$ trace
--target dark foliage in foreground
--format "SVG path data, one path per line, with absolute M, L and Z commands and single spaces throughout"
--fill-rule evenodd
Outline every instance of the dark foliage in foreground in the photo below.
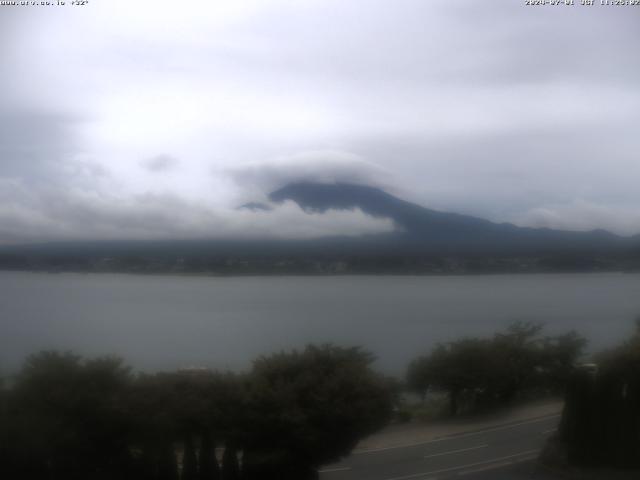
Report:
M 600 355 L 596 363 L 588 369 L 584 368 L 575 372 L 571 379 L 569 386 L 559 434 L 557 441 L 565 451 L 568 463 L 586 466 L 640 468 L 640 320 L 636 332 L 630 340 L 619 347 Z
M 574 332 L 552 337 L 542 335 L 542 325 L 518 322 L 513 324 L 505 331 L 497 334 L 492 338 L 466 338 L 437 346 L 429 355 L 418 358 L 411 363 L 407 372 L 407 381 L 409 388 L 423 396 L 430 390 L 438 390 L 448 393 L 451 415 L 485 406 L 502 405 L 530 392 L 561 394 L 576 362 L 582 354 L 586 341 Z
M 254 363 L 253 381 L 249 385 L 249 403 L 247 424 L 252 426 L 244 440 L 244 468 L 252 472 L 250 479 L 313 478 L 318 467 L 332 461 L 336 461 L 353 449 L 359 439 L 383 426 L 387 419 L 391 405 L 385 384 L 366 366 L 374 359 L 358 349 L 336 349 L 330 350 L 309 347 L 304 353 L 282 354 L 261 358 Z M 282 471 L 282 464 L 287 466 L 286 473 Z
M 11 385 L 0 390 L 0 464 L 7 479 L 62 479 L 209 480 L 262 479 L 301 480 L 315 478 L 317 466 L 348 454 L 359 439 L 384 425 L 391 412 L 391 395 L 384 380 L 370 370 L 371 356 L 357 349 L 311 346 L 301 352 L 283 353 L 258 359 L 250 373 L 242 376 L 199 370 L 136 376 L 117 358 L 86 360 L 69 353 L 45 352 L 30 357 Z

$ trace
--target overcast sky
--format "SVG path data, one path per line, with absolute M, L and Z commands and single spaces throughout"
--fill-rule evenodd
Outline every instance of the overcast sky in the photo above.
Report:
M 310 215 L 289 204 L 269 212 L 237 212 L 234 207 L 249 200 L 262 200 L 269 191 L 293 179 L 369 182 L 425 206 L 526 225 L 576 229 L 606 228 L 623 234 L 640 233 L 640 27 L 640 6 L 526 6 L 519 0 L 480 2 L 476 0 L 215 0 L 182 2 L 158 0 L 91 0 L 84 6 L 0 6 L 0 243 L 73 238 L 183 237 L 248 234 L 301 237 L 383 231 L 394 228 L 389 222 L 352 211 Z

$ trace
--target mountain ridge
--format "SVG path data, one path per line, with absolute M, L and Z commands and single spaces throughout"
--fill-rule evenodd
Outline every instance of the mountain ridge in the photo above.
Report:
M 143 273 L 166 273 L 177 272 L 228 275 L 365 273 L 426 274 L 444 274 L 579 271 L 636 271 L 640 269 L 640 237 L 621 237 L 603 230 L 580 232 L 516 226 L 508 223 L 496 223 L 477 217 L 434 210 L 403 200 L 375 187 L 345 183 L 328 184 L 298 181 L 271 192 L 268 203 L 250 202 L 237 208 L 255 211 L 268 211 L 276 204 L 291 200 L 307 211 L 319 212 L 359 209 L 366 214 L 391 219 L 398 227 L 395 231 L 354 236 L 329 236 L 310 239 L 209 238 L 188 240 L 88 241 L 69 241 L 0 247 L 0 269 L 44 271 L 101 271 Z
M 343 209 L 358 208 L 371 216 L 391 218 L 403 231 L 406 241 L 415 245 L 423 242 L 425 247 L 438 245 L 443 248 L 466 245 L 472 250 L 480 246 L 483 251 L 494 246 L 510 250 L 521 248 L 561 249 L 574 248 L 584 249 L 591 248 L 595 249 L 613 247 L 625 243 L 625 238 L 602 229 L 587 231 L 558 230 L 546 228 L 520 227 L 510 223 L 497 223 L 473 216 L 430 209 L 398 198 L 376 187 L 346 183 L 325 184 L 310 182 L 299 182 L 289 184 L 271 193 L 268 198 L 275 203 L 290 200 L 295 202 L 303 209 L 322 212 L 332 209 Z

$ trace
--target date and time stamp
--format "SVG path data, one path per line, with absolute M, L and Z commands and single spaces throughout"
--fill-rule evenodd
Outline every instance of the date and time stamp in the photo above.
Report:
M 0 0 L 0 7 L 5 6 L 39 7 L 46 7 L 53 6 L 62 7 L 71 6 L 75 7 L 86 6 L 90 5 L 90 0 Z
M 523 0 L 525 6 L 570 6 L 568 7 L 577 6 L 591 7 L 598 6 L 640 6 L 640 0 Z
M 571 7 L 576 6 L 590 7 L 597 6 L 636 6 L 640 7 L 640 0 L 522 0 L 524 6 L 556 6 L 560 7 L 565 6 Z M 41 7 L 54 6 L 62 7 L 69 6 L 77 7 L 82 6 L 88 6 L 91 0 L 0 0 L 0 7 L 5 6 Z

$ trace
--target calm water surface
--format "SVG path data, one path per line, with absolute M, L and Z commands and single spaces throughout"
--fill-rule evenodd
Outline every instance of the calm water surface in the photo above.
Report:
M 427 351 L 434 343 L 468 335 L 491 334 L 516 319 L 544 321 L 550 334 L 575 328 L 589 338 L 593 350 L 622 341 L 633 329 L 633 319 L 640 314 L 640 274 L 586 274 L 455 276 L 234 277 L 230 278 L 101 274 L 51 274 L 0 272 L 0 371 L 14 370 L 26 355 L 44 348 L 71 349 L 84 354 L 118 354 L 137 368 L 155 370 L 193 365 L 238 369 L 249 367 L 251 359 L 261 354 L 304 345 L 309 342 L 332 342 L 343 345 L 362 345 L 379 356 L 377 366 L 386 373 L 401 374 L 410 359 Z

